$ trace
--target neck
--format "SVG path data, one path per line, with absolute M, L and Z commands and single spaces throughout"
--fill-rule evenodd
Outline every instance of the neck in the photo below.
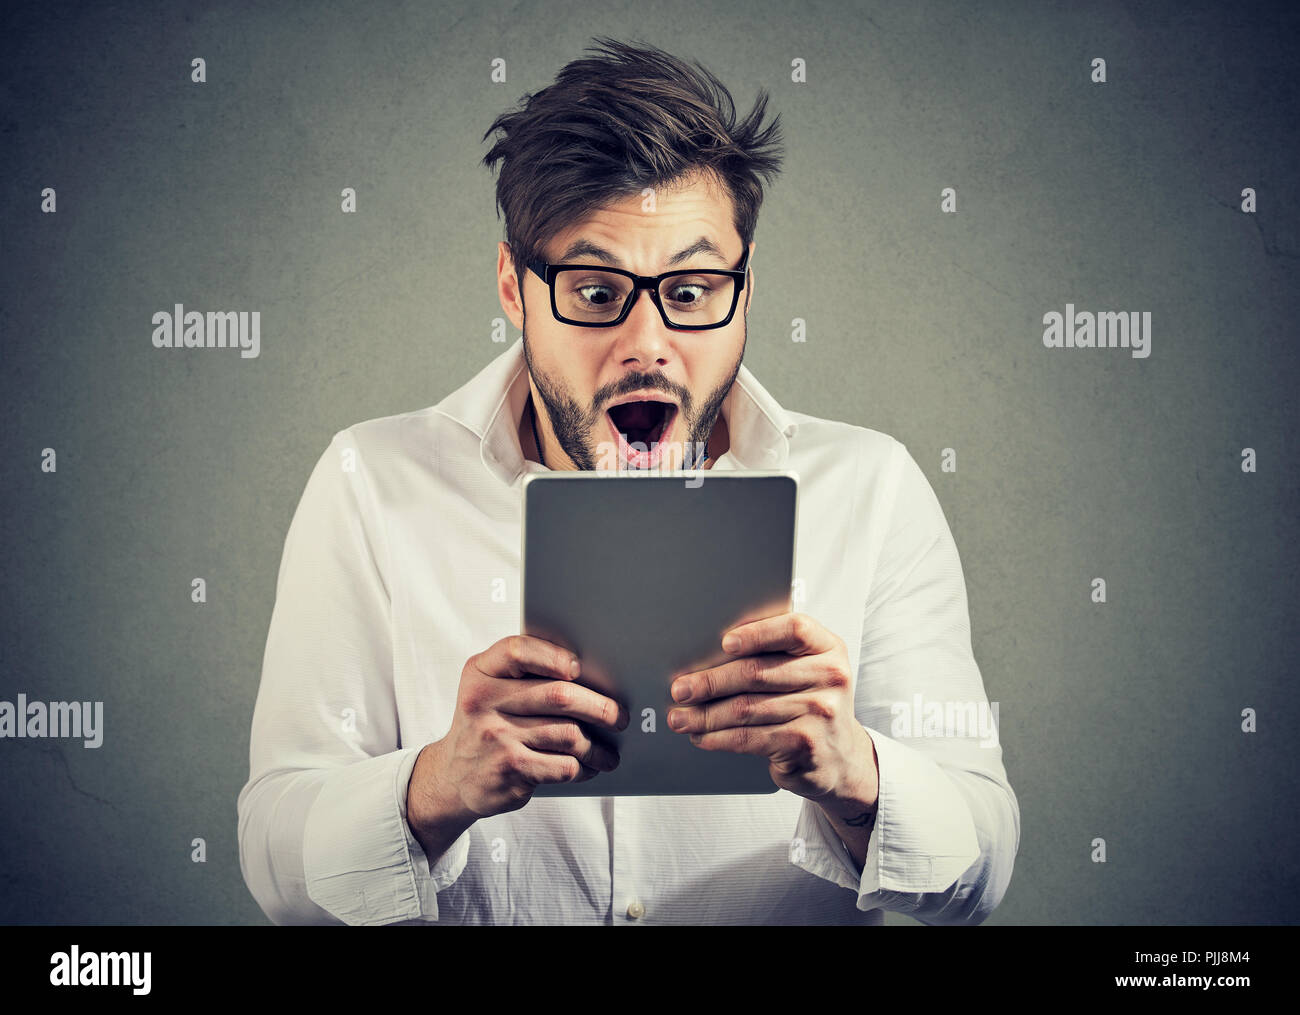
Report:
M 715 461 L 729 450 L 729 431 L 725 417 L 720 412 L 711 431 L 706 447 L 709 458 L 706 464 L 706 468 L 711 468 Z

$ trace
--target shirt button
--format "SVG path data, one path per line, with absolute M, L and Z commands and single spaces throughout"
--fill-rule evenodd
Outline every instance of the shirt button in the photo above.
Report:
M 627 916 L 631 919 L 638 919 L 645 915 L 645 906 L 638 900 L 634 900 L 627 906 Z

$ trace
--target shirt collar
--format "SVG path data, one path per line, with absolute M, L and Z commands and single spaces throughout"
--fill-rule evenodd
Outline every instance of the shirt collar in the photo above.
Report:
M 485 468 L 508 486 L 514 486 L 528 471 L 547 471 L 540 464 L 527 461 L 520 446 L 517 429 L 530 393 L 522 336 L 467 383 L 446 397 L 437 407 L 441 413 L 465 426 L 480 439 L 480 456 Z M 728 421 L 729 449 L 715 464 L 745 469 L 780 469 L 787 465 L 790 443 L 797 425 L 743 363 L 719 412 Z

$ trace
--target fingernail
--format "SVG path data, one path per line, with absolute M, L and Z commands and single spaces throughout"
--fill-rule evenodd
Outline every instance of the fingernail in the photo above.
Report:
M 571 662 L 570 669 L 570 673 L 571 677 L 575 678 L 579 676 L 581 672 L 580 662 L 576 658 Z
M 684 713 L 679 710 L 671 710 L 668 717 L 670 727 L 676 730 L 682 729 L 686 724 L 686 719 Z
M 740 646 L 740 639 L 738 635 L 733 634 L 729 634 L 722 640 L 722 646 L 725 651 L 734 651 Z
M 691 688 L 689 682 L 685 681 L 679 681 L 673 685 L 673 696 L 676 701 L 681 702 L 685 702 L 689 700 L 691 696 Z

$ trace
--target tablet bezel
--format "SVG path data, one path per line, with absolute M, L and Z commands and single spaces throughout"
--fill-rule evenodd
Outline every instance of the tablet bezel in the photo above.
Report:
M 629 703 L 630 724 L 621 734 L 608 736 L 616 744 L 631 736 L 681 737 L 693 755 L 679 745 L 665 745 L 658 758 L 674 762 L 669 767 L 656 760 L 647 772 L 645 763 L 628 779 L 619 779 L 619 769 L 582 782 L 540 784 L 533 796 L 574 797 L 768 794 L 777 791 L 765 758 L 731 752 L 705 751 L 691 746 L 685 736 L 667 727 L 667 709 L 673 704 L 667 693 L 668 680 L 665 676 L 662 688 L 649 684 L 623 688 L 625 701 Z M 767 598 L 768 614 L 791 611 L 794 575 L 797 567 L 798 501 L 799 476 L 793 469 L 774 470 L 725 470 L 710 476 L 709 470 L 690 470 L 671 473 L 603 472 L 534 472 L 524 476 L 521 492 L 520 577 L 519 631 L 529 633 L 527 591 L 529 493 L 538 483 L 575 482 L 607 483 L 646 482 L 700 487 L 712 483 L 730 484 L 737 491 L 756 480 L 784 479 L 792 485 L 789 507 L 790 543 L 788 550 L 789 574 L 785 576 L 785 549 L 776 552 L 781 559 L 766 561 L 786 577 L 781 609 L 769 606 L 776 600 Z M 663 702 L 655 717 L 655 733 L 642 733 L 640 708 L 649 700 Z M 718 664 L 728 658 L 718 643 L 711 658 L 695 668 Z M 738 501 L 752 507 L 753 491 L 739 494 Z M 690 765 L 689 774 L 681 769 L 683 758 Z M 696 631 L 695 642 L 704 637 L 704 632 Z M 656 680 L 646 675 L 632 680 Z M 725 538 L 725 526 L 718 531 Z

